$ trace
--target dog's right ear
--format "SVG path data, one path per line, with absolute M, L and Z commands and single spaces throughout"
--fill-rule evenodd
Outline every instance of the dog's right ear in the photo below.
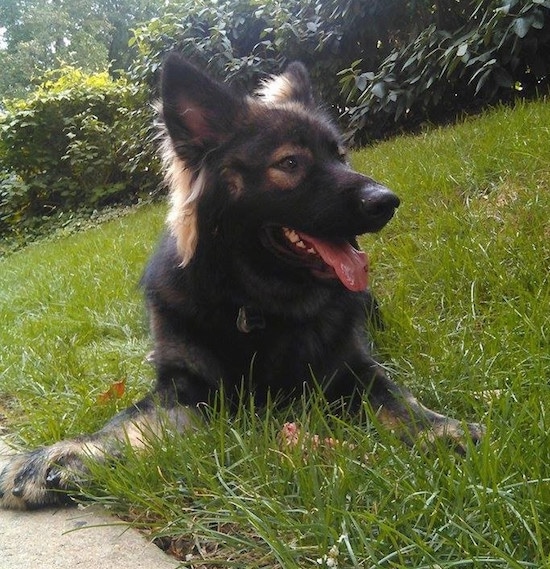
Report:
M 172 53 L 164 61 L 161 81 L 162 117 L 177 154 L 186 161 L 198 159 L 210 148 L 217 146 L 230 136 L 238 113 L 243 103 L 227 86 L 216 81 L 176 53 Z

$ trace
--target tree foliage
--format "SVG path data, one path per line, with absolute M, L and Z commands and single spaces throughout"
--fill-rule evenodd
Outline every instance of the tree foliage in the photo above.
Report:
M 374 66 L 388 53 L 401 36 L 406 36 L 418 13 L 418 2 L 401 0 L 279 0 L 264 2 L 257 0 L 182 0 L 169 4 L 169 10 L 160 18 L 156 18 L 136 31 L 132 42 L 138 49 L 138 57 L 133 69 L 134 77 L 153 85 L 156 72 L 164 54 L 175 48 L 219 76 L 240 82 L 255 84 L 259 74 L 277 71 L 289 60 L 300 59 L 308 66 L 323 95 L 332 102 L 340 98 L 336 73 L 345 68 L 361 53 L 365 61 Z
M 47 2 L 40 0 L 3 0 L 0 4 L 0 19 L 3 29 L 3 47 L 0 51 L 0 63 L 2 70 L 0 77 L 0 98 L 11 98 L 24 96 L 30 92 L 36 83 L 41 81 L 43 73 L 64 64 L 78 67 L 88 72 L 100 72 L 110 67 L 114 70 L 127 69 L 136 54 L 128 46 L 131 29 L 153 17 L 161 7 L 157 0 L 51 0 Z

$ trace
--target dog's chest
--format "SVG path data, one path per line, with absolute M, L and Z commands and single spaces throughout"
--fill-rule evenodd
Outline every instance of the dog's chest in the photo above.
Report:
M 241 308 L 234 311 L 230 319 L 225 317 L 223 325 L 216 331 L 210 329 L 209 340 L 210 346 L 224 370 L 224 382 L 238 386 L 243 380 L 257 387 L 264 386 L 277 389 L 286 389 L 311 381 L 314 377 L 320 380 L 322 376 L 332 372 L 337 366 L 342 343 L 342 334 L 336 334 L 333 326 L 319 318 L 308 321 L 295 321 L 281 316 L 275 317 L 253 309 Z

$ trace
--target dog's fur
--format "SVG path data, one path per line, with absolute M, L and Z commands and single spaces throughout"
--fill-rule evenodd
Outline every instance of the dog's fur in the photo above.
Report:
M 157 370 L 157 382 L 152 394 L 116 417 L 99 432 L 15 456 L 0 475 L 0 504 L 15 508 L 35 507 L 62 502 L 66 491 L 85 475 L 85 463 L 90 457 L 101 460 L 116 452 L 122 440 L 143 448 L 148 436 L 163 433 L 163 420 L 182 431 L 193 422 L 198 404 L 209 402 L 221 386 L 227 397 L 243 391 L 262 403 L 269 394 L 284 402 L 304 392 L 304 384 L 319 383 L 328 400 L 344 401 L 352 409 L 366 399 L 383 424 L 401 431 L 410 441 L 420 432 L 429 437 L 447 437 L 462 449 L 465 434 L 460 423 L 423 407 L 409 392 L 393 383 L 372 356 L 366 330 L 367 315 L 376 316 L 376 305 L 367 288 L 366 257 L 358 250 L 356 235 L 379 231 L 393 215 L 400 202 L 392 192 L 349 167 L 341 137 L 326 115 L 314 103 L 308 75 L 302 64 L 292 63 L 282 75 L 267 80 L 254 97 L 243 97 L 174 54 L 164 62 L 160 111 L 165 166 L 172 197 L 167 234 L 147 267 L 143 280 L 154 343 L 151 358 Z M 480 439 L 482 428 L 471 423 L 465 438 Z

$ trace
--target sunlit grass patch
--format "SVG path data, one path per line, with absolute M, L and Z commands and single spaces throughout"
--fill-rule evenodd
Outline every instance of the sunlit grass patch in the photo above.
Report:
M 24 422 L 18 430 L 28 444 L 38 444 L 98 427 L 114 411 L 113 407 L 126 404 L 147 387 L 153 373 L 143 359 L 150 345 L 139 287 L 141 271 L 162 227 L 163 208 L 146 207 L 134 214 L 81 233 L 54 241 L 36 244 L 0 260 L 0 342 L 3 347 L 0 353 L 0 385 L 3 392 L 16 396 L 25 412 Z M 114 400 L 98 406 L 97 397 L 113 383 L 127 378 L 127 392 L 120 402 Z

